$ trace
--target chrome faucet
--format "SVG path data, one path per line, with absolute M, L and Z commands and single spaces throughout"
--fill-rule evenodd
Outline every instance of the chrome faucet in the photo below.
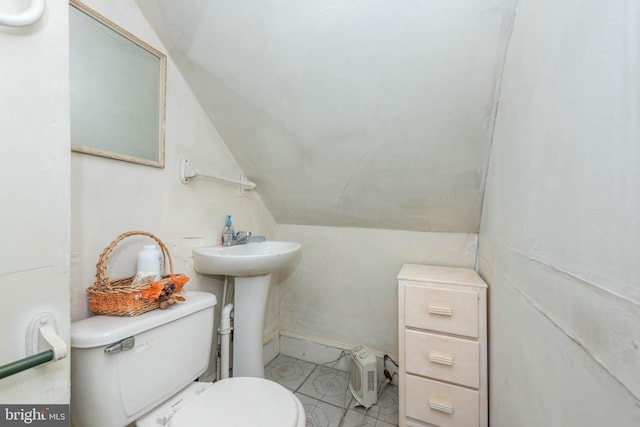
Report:
M 262 242 L 266 240 L 265 236 L 253 236 L 251 231 L 239 231 L 236 233 L 234 233 L 231 245 L 240 245 L 249 243 L 254 242 Z
M 248 243 L 248 241 L 252 234 L 251 232 L 239 231 L 233 234 L 232 245 L 239 245 Z

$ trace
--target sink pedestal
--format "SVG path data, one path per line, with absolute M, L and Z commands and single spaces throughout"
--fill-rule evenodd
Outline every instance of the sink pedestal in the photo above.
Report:
M 233 350 L 233 377 L 247 376 L 264 378 L 263 345 L 263 337 L 264 319 L 271 274 L 259 275 L 261 276 L 243 277 L 235 277 L 234 302 L 234 327 Z
M 292 261 L 301 247 L 300 243 L 290 242 L 264 241 L 232 246 L 216 246 L 193 249 L 194 270 L 202 274 L 223 275 L 235 277 L 233 366 L 233 376 L 264 377 L 263 350 L 263 339 L 264 317 L 272 272 L 277 271 Z

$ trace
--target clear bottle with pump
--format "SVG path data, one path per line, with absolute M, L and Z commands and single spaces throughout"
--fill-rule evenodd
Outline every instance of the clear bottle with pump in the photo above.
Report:
M 157 245 L 153 244 L 143 245 L 143 249 L 138 253 L 137 262 L 137 272 L 147 272 L 151 271 L 156 273 L 155 281 L 162 279 L 162 255 Z
M 222 236 L 222 245 L 225 246 L 231 246 L 233 241 L 234 233 L 234 231 L 231 219 L 231 215 L 227 215 L 227 217 L 225 227 Z

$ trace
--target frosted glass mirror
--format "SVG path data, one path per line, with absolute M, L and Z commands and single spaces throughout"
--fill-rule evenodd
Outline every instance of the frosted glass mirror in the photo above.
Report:
M 166 60 L 165 55 L 77 0 L 70 0 L 70 74 L 71 150 L 79 152 L 157 167 L 164 167 L 164 139 Z

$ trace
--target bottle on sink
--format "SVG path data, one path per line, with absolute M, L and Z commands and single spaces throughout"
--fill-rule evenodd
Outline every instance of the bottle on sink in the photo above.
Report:
M 233 239 L 234 235 L 234 231 L 231 219 L 231 215 L 227 215 L 226 223 L 224 229 L 222 236 L 222 245 L 225 246 L 231 246 L 232 244 Z

